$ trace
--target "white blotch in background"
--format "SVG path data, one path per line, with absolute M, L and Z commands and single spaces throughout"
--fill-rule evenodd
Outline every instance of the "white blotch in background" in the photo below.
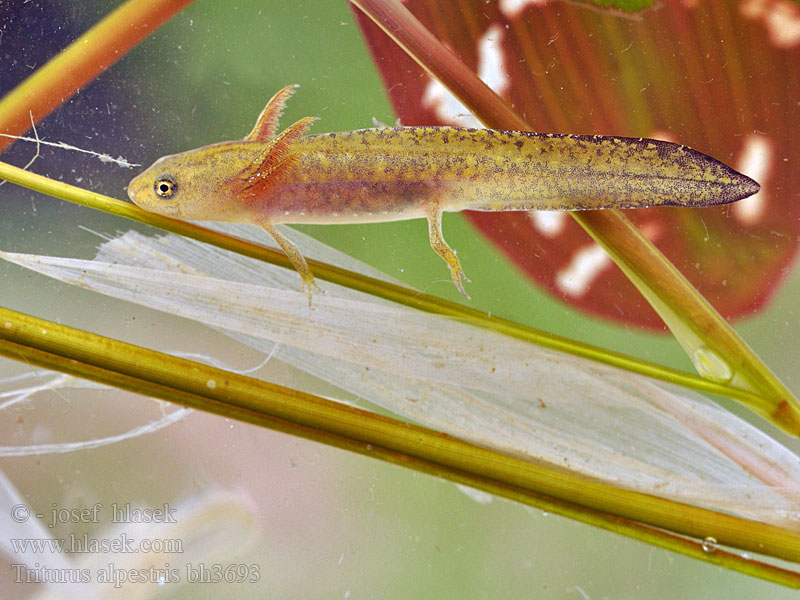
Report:
M 563 231 L 569 218 L 567 212 L 563 211 L 541 211 L 535 210 L 528 213 L 532 223 L 537 232 L 547 237 L 555 237 Z
M 597 279 L 607 267 L 611 266 L 612 260 L 604 250 L 596 242 L 574 251 L 571 262 L 557 273 L 556 282 L 558 289 L 569 296 L 580 297 L 587 293 L 593 281 Z M 654 221 L 639 225 L 641 233 L 653 243 L 658 238 L 664 230 L 659 222 Z
M 671 133 L 664 130 L 655 130 L 651 133 L 650 138 L 652 139 L 674 143 L 677 143 L 675 136 Z
M 547 4 L 547 0 L 499 0 L 499 7 L 503 15 L 509 20 L 518 17 L 524 10 L 528 6 L 539 6 Z
M 503 57 L 500 44 L 502 39 L 503 31 L 499 25 L 492 25 L 478 42 L 478 77 L 497 93 L 501 95 L 507 89 L 509 82 L 503 62 Z M 480 128 L 481 124 L 461 102 L 457 99 L 437 80 L 432 79 L 426 89 L 422 99 L 423 106 L 433 108 L 438 118 L 456 126 Z
M 600 274 L 606 268 L 611 265 L 611 260 L 607 253 L 598 245 L 594 243 L 575 252 L 569 265 L 557 273 L 556 286 L 568 296 L 577 297 L 583 296 L 588 290 L 590 285 Z
M 768 177 L 773 156 L 772 146 L 765 136 L 757 134 L 751 134 L 746 138 L 738 161 L 735 168 L 763 185 Z M 763 188 L 759 192 L 732 205 L 733 216 L 741 223 L 747 225 L 753 225 L 759 222 L 766 209 L 767 197 Z
M 788 0 L 744 0 L 740 6 L 741 14 L 746 18 L 756 20 L 762 20 L 768 32 L 770 40 L 774 46 L 782 48 L 790 48 L 800 45 L 800 5 Z

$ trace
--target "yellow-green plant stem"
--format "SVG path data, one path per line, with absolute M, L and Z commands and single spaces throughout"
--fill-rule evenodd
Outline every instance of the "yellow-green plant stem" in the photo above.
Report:
M 732 374 L 731 382 L 736 387 L 757 393 L 758 400 L 747 403 L 748 407 L 792 435 L 800 437 L 800 405 L 788 389 L 766 366 L 705 299 L 649 240 L 642 235 L 620 211 L 571 211 L 572 216 L 608 253 L 655 309 L 693 360 L 697 362 L 698 350 L 723 360 Z M 510 130 L 532 130 L 530 126 L 517 114 L 449 49 L 445 46 L 397 0 L 351 0 L 430 75 L 438 80 L 487 127 Z
M 599 512 L 612 505 L 634 520 L 650 515 L 660 527 L 669 527 L 670 519 L 680 517 L 682 524 L 674 530 L 696 537 L 714 535 L 720 542 L 797 561 L 800 544 L 797 534 L 701 509 L 584 481 L 574 475 L 546 468 L 461 442 L 444 435 L 334 404 L 335 411 L 321 399 L 160 354 L 9 311 L 0 308 L 0 354 L 86 378 L 285 431 L 440 476 L 604 528 L 716 564 L 786 585 L 800 588 L 800 574 L 719 550 L 713 554 L 704 553 L 699 543 L 632 521 Z M 154 18 L 162 9 L 175 12 L 188 2 L 180 0 L 130 0 L 0 102 L 0 131 L 22 134 L 32 113 L 37 122 L 131 47 L 144 35 L 169 17 Z M 454 316 L 524 339 L 605 362 L 682 385 L 751 402 L 760 400 L 756 395 L 682 373 L 532 330 L 448 303 L 314 262 L 312 267 L 323 278 L 433 312 Z M 21 178 L 47 194 L 59 189 L 63 198 L 125 216 L 287 267 L 289 262 L 280 253 L 191 225 L 143 213 L 130 205 L 42 178 L 38 180 Z M 543 490 L 558 491 L 568 500 L 543 497 L 535 484 L 540 477 L 545 483 Z M 95 70 L 79 77 L 70 70 L 80 62 Z M 530 482 L 530 489 L 516 484 Z
M 605 236 L 596 236 L 592 228 L 586 228 L 598 244 L 602 246 L 660 315 L 667 315 L 665 322 L 672 323 L 671 330 L 683 347 L 693 353 L 710 351 L 725 361 L 727 370 L 733 375 L 729 383 L 738 389 L 758 391 L 758 400 L 746 404 L 751 410 L 795 436 L 800 435 L 800 414 L 797 402 L 791 393 L 753 352 L 742 339 L 707 302 L 667 258 L 645 238 L 627 218 L 609 220 L 604 228 Z M 671 273 L 671 277 L 661 283 L 662 290 L 668 288 L 671 292 L 665 295 L 654 289 L 649 283 L 664 272 Z M 641 238 L 643 244 L 636 248 L 628 248 L 623 240 Z M 648 252 L 647 260 L 630 260 L 633 255 L 640 256 Z M 607 239 L 612 235 L 618 239 L 616 243 L 610 244 Z M 687 299 L 678 305 L 670 301 L 677 298 Z
M 761 398 L 749 391 L 711 381 L 695 375 L 545 332 L 409 289 L 317 261 L 308 260 L 316 277 L 427 312 L 451 317 L 544 347 L 582 357 L 695 390 L 721 395 L 737 400 L 748 406 L 759 405 Z M 292 269 L 290 261 L 280 250 L 272 249 L 185 222 L 143 211 L 134 205 L 26 171 L 0 161 L 0 178 L 11 182 L 61 199 L 150 225 L 247 256 Z
M 719 550 L 705 553 L 699 540 L 711 535 L 721 544 L 800 563 L 800 533 L 592 481 L 567 470 L 541 464 L 474 445 L 451 436 L 262 381 L 0 308 L 0 353 L 11 358 L 263 426 L 346 449 L 462 483 L 723 566 L 786 585 L 800 588 L 800 574 Z M 692 540 L 666 533 L 663 529 L 696 539 Z
M 707 349 L 726 360 L 735 374 L 728 392 L 720 392 L 712 381 L 702 385 L 688 374 L 637 361 L 634 368 L 637 372 L 713 393 L 722 393 L 739 401 L 792 435 L 800 435 L 800 406 L 791 394 L 713 309 L 674 268 L 665 268 L 669 264 L 660 252 L 633 228 L 624 216 L 614 211 L 599 211 L 573 215 L 607 250 L 662 315 L 681 343 L 698 339 L 706 341 Z M 145 35 L 190 1 L 129 0 L 25 81 L 0 101 L 0 131 L 23 131 L 30 116 L 38 120 L 73 94 L 89 79 L 106 68 L 142 39 Z M 359 0 L 353 2 L 371 17 L 417 61 L 452 90 L 483 122 L 499 128 L 526 129 L 528 125 L 433 36 L 396 0 Z M 378 287 L 369 279 L 328 268 L 324 274 L 325 278 L 432 312 L 468 317 L 471 322 L 532 341 L 573 353 L 574 344 L 563 339 L 520 327 L 475 311 L 459 310 L 456 305 L 422 296 L 415 302 L 400 288 Z M 624 367 L 634 359 L 584 345 L 580 355 Z M 286 266 L 286 259 L 271 251 L 259 250 L 262 255 L 271 253 L 271 261 Z M 179 228 L 162 219 L 160 226 L 180 233 Z M 209 236 L 195 229 L 195 236 Z M 316 271 L 322 275 L 321 265 L 316 265 Z M 190 225 L 181 232 L 191 231 Z

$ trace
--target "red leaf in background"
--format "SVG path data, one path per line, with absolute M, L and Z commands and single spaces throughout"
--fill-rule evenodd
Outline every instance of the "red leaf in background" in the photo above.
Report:
M 644 12 L 634 19 L 569 3 L 516 0 L 483 1 L 408 0 L 403 4 L 539 131 L 650 137 L 678 141 L 711 155 L 758 180 L 763 188 L 757 195 L 727 207 L 700 209 L 651 209 L 626 212 L 631 219 L 716 307 L 727 318 L 751 314 L 762 308 L 791 267 L 800 236 L 800 6 L 787 0 L 703 1 L 665 1 L 660 8 Z M 661 320 L 611 260 L 566 213 L 471 213 L 467 217 L 528 275 L 558 297 L 589 312 L 622 322 L 663 330 Z M 442 86 L 433 80 L 356 8 L 359 22 L 400 120 L 406 125 L 441 124 L 480 126 Z

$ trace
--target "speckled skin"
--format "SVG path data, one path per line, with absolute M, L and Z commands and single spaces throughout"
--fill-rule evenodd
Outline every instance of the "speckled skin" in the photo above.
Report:
M 716 160 L 684 146 L 654 140 L 595 136 L 557 135 L 443 127 L 373 129 L 307 136 L 293 146 L 299 160 L 291 171 L 282 176 L 269 195 L 258 202 L 259 209 L 272 215 L 274 221 L 318 223 L 384 221 L 425 216 L 427 203 L 435 202 L 445 211 L 476 210 L 491 211 L 632 208 L 652 206 L 707 206 L 735 201 L 756 192 L 758 185 Z
M 342 223 L 387 221 L 426 216 L 428 203 L 436 203 L 442 211 L 568 210 L 662 206 L 708 206 L 736 201 L 758 191 L 758 184 L 716 160 L 684 146 L 667 142 L 632 138 L 531 133 L 445 127 L 399 127 L 304 136 L 289 146 L 290 167 L 280 171 L 261 195 L 245 200 L 237 199 L 243 173 L 270 142 L 226 142 L 163 158 L 132 181 L 128 189 L 132 200 L 145 209 L 185 219 L 250 222 L 254 212 L 274 223 Z M 177 188 L 174 198 L 165 201 L 152 192 L 152 182 L 165 173 L 175 178 Z
M 714 159 L 683 146 L 654 140 L 596 136 L 545 134 L 445 127 L 397 127 L 303 136 L 314 119 L 303 118 L 276 136 L 278 120 L 296 86 L 287 86 L 275 94 L 260 115 L 251 133 L 242 141 L 225 142 L 162 158 L 131 181 L 127 190 L 132 201 L 144 209 L 176 218 L 251 223 L 263 227 L 285 252 L 301 276 L 310 302 L 315 283 L 308 265 L 298 248 L 275 228 L 274 223 L 347 223 L 387 221 L 426 217 L 431 247 L 448 265 L 454 285 L 468 298 L 462 283 L 467 280 L 455 252 L 446 244 L 441 231 L 441 212 L 468 210 L 493 211 L 570 210 L 659 206 L 708 206 L 735 201 L 757 192 L 758 184 Z

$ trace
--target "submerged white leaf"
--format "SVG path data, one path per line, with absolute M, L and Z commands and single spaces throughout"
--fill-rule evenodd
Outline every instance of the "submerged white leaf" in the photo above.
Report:
M 93 449 L 154 433 L 183 419 L 193 411 L 189 408 L 178 407 L 168 412 L 163 410 L 159 418 L 116 434 L 100 438 L 32 444 L 10 445 L 0 445 L 0 457 L 64 454 L 77 451 Z M 106 386 L 61 373 L 44 370 L 34 370 L 21 375 L 0 380 L 0 411 L 5 411 L 16 405 L 28 402 L 43 392 L 52 391 L 59 395 L 69 390 L 108 390 Z M 19 387 L 23 381 L 31 381 L 30 385 Z
M 96 261 L 2 253 L 3 258 L 61 280 L 177 315 L 223 330 L 242 342 L 268 353 L 366 400 L 422 424 L 497 449 L 557 465 L 623 487 L 725 511 L 800 530 L 800 461 L 797 456 L 752 426 L 695 394 L 668 390 L 643 377 L 569 355 L 543 349 L 509 337 L 442 317 L 417 311 L 322 282 L 326 294 L 316 294 L 310 310 L 295 273 L 173 235 L 151 238 L 130 232 L 103 245 Z M 305 255 L 341 264 L 340 255 L 298 240 Z M 246 229 L 225 225 L 224 230 L 246 238 Z M 364 272 L 351 258 L 346 267 Z

